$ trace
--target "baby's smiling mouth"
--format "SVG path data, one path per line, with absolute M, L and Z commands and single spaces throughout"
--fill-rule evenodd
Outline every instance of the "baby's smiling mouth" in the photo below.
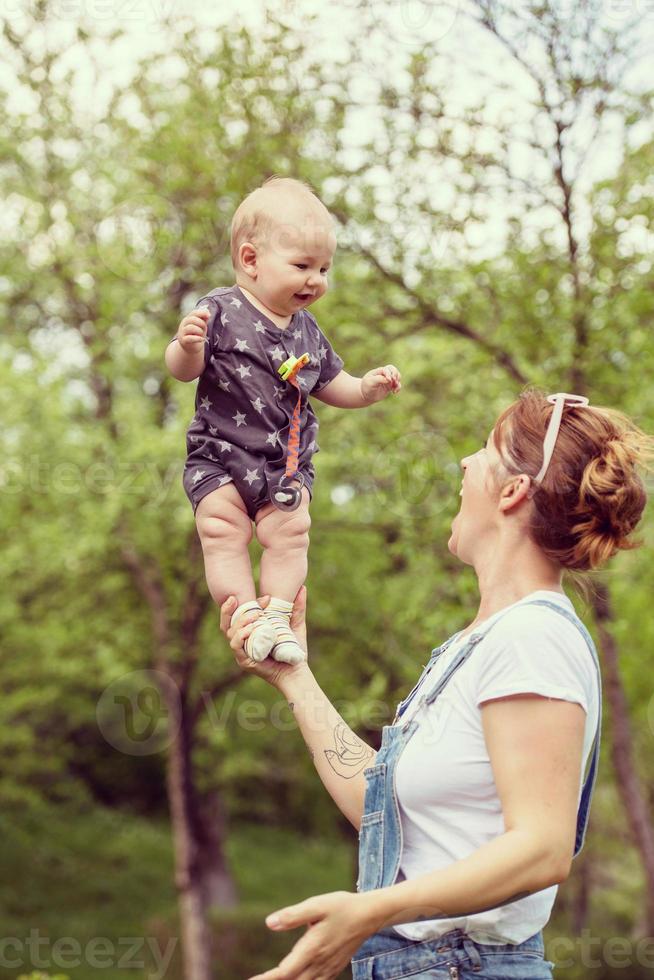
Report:
M 299 292 L 295 294 L 296 298 L 300 299 L 302 301 L 307 301 L 307 300 L 312 298 L 314 294 L 308 293 L 299 293 Z

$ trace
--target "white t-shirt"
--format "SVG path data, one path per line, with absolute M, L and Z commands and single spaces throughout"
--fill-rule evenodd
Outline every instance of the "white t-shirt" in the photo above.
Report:
M 505 831 L 503 817 L 484 737 L 480 703 L 491 698 L 526 692 L 579 703 L 587 713 L 579 794 L 598 722 L 598 671 L 580 629 L 557 612 L 544 606 L 524 605 L 532 599 L 548 599 L 573 612 L 572 602 L 560 593 L 541 590 L 530 595 L 478 625 L 481 632 L 502 615 L 451 679 L 432 705 L 420 708 L 419 725 L 399 757 L 396 773 L 396 786 L 404 842 L 397 881 L 408 879 L 451 865 Z M 548 921 L 558 887 L 552 886 L 503 907 L 459 918 L 415 922 L 394 927 L 400 934 L 414 940 L 434 939 L 455 928 L 461 928 L 479 943 L 520 943 L 540 930 Z M 439 657 L 400 718 L 402 724 L 414 715 L 423 693 L 431 689 L 470 636 L 453 641 Z

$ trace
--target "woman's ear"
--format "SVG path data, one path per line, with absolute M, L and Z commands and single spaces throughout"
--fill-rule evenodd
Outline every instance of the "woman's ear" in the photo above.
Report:
M 245 274 L 254 280 L 257 278 L 257 254 L 256 247 L 250 242 L 245 242 L 240 245 L 238 255 L 241 268 Z
M 520 474 L 509 479 L 502 488 L 500 492 L 499 505 L 501 511 L 505 512 L 509 512 L 529 498 L 529 493 L 531 486 L 531 478 L 525 474 Z

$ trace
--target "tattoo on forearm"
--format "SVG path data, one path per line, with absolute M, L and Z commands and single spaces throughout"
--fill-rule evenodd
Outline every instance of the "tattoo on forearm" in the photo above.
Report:
M 374 751 L 354 735 L 344 723 L 339 723 L 334 730 L 335 749 L 324 750 L 324 754 L 330 766 L 336 774 L 345 778 L 351 778 L 363 770 L 374 756 Z

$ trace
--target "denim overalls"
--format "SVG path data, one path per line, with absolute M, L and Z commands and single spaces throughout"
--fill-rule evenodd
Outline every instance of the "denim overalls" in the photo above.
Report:
M 462 978 L 474 973 L 481 978 L 518 978 L 522 980 L 551 980 L 551 964 L 543 959 L 543 942 L 541 931 L 520 944 L 477 944 L 460 929 L 454 929 L 436 939 L 414 942 L 390 928 L 371 936 L 359 949 L 352 960 L 353 980 L 389 980 L 409 976 L 413 978 Z M 395 785 L 395 772 L 399 756 L 417 728 L 420 709 L 433 703 L 455 672 L 473 652 L 476 646 L 502 616 L 498 616 L 486 630 L 475 630 L 439 680 L 431 689 L 425 683 L 417 711 L 410 721 L 383 727 L 381 747 L 372 766 L 364 771 L 367 782 L 364 810 L 360 830 L 358 891 L 366 891 L 391 885 L 396 881 L 402 850 L 402 832 Z M 521 604 L 546 606 L 566 618 L 578 628 L 586 641 L 596 668 L 599 690 L 598 721 L 587 776 L 584 782 L 577 817 L 574 857 L 580 850 L 584 841 L 591 798 L 597 771 L 601 725 L 601 675 L 596 651 L 590 634 L 575 614 L 551 601 L 540 599 Z M 400 718 L 438 657 L 458 637 L 458 632 L 433 652 L 417 684 L 398 709 L 395 722 Z

